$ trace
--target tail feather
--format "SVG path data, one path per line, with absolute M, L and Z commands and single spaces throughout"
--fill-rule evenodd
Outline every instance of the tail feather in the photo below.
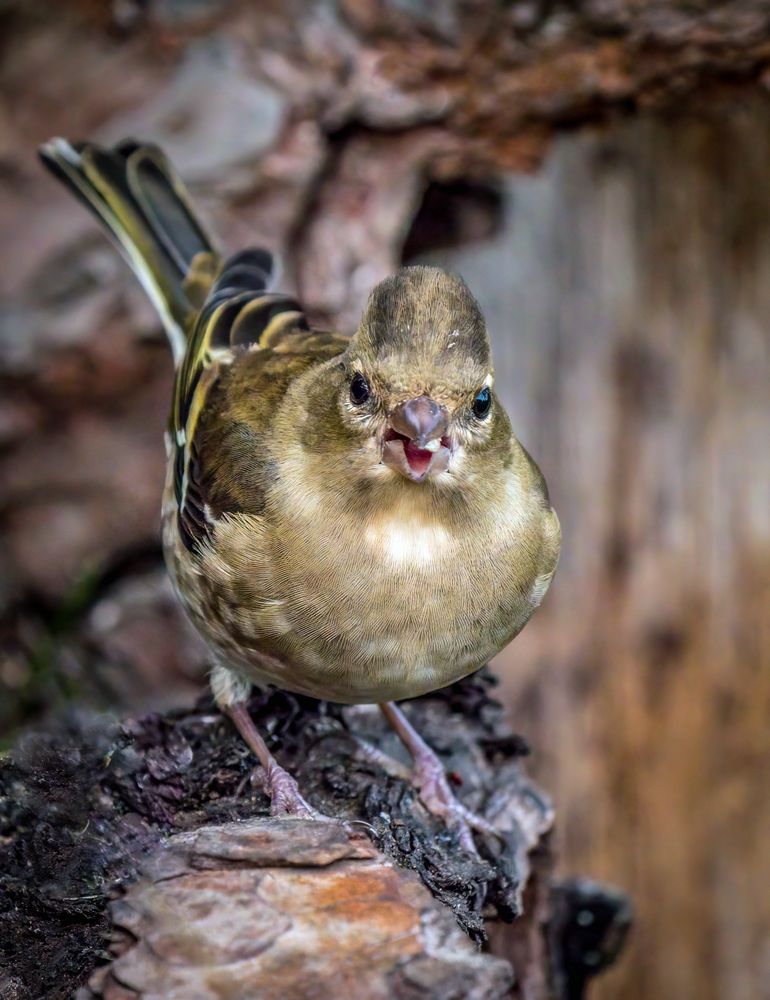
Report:
M 163 247 L 176 264 L 182 274 L 186 275 L 195 256 L 202 251 L 214 251 L 209 238 L 200 225 L 189 202 L 187 191 L 160 149 L 148 146 L 140 147 L 134 143 L 126 161 L 126 171 L 129 188 Z
M 46 167 L 75 193 L 97 217 L 113 238 L 155 305 L 164 323 L 177 365 L 184 355 L 189 322 L 194 309 L 184 285 L 197 254 L 215 254 L 214 247 L 194 215 L 184 186 L 158 147 L 126 140 L 110 150 L 91 143 L 73 144 L 56 137 L 40 148 L 40 156 Z

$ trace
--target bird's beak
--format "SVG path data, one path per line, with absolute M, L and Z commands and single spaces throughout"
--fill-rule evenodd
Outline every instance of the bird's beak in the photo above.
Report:
M 384 436 L 382 462 L 417 483 L 448 468 L 450 455 L 450 442 L 447 436 L 448 424 L 448 414 L 446 408 L 425 395 L 401 402 L 390 411 L 388 419 L 389 427 Z

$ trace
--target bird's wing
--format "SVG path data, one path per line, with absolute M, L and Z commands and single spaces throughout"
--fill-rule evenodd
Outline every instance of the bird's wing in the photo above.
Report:
M 169 432 L 173 457 L 173 488 L 179 514 L 179 538 L 191 551 L 210 531 L 214 514 L 257 503 L 254 469 L 259 467 L 259 442 L 232 443 L 232 457 L 219 462 L 217 434 L 210 435 L 210 448 L 199 448 L 199 423 L 223 374 L 247 361 L 251 382 L 240 390 L 261 398 L 264 406 L 274 403 L 299 368 L 344 350 L 346 340 L 311 330 L 298 303 L 291 297 L 273 292 L 275 263 L 272 253 L 263 249 L 245 250 L 224 262 L 193 211 L 184 185 L 160 149 L 128 139 L 111 148 L 54 138 L 39 150 L 44 164 L 86 204 L 113 238 L 153 301 L 167 329 L 177 369 Z M 211 405 L 214 411 L 223 403 L 220 395 Z M 232 461 L 242 465 L 233 471 Z M 244 434 L 241 426 L 232 433 Z
M 262 249 L 243 251 L 228 260 L 208 293 L 189 337 L 187 352 L 177 375 L 170 430 L 174 455 L 174 488 L 178 509 L 179 535 L 190 552 L 210 534 L 218 516 L 258 507 L 264 460 L 262 441 L 250 437 L 252 425 L 239 421 L 232 411 L 232 401 L 220 389 L 221 382 L 236 375 L 243 387 L 240 393 L 268 409 L 285 390 L 289 382 L 309 365 L 344 351 L 348 340 L 335 334 L 312 330 L 297 300 L 287 295 L 269 291 L 273 257 Z

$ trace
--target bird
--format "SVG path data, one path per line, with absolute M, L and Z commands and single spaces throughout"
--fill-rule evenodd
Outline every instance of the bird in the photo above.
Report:
M 412 779 L 423 805 L 457 833 L 461 847 L 475 852 L 474 832 L 490 833 L 490 825 L 456 798 L 437 755 L 397 703 L 445 687 L 477 670 L 518 635 L 547 592 L 558 562 L 562 531 L 539 468 L 512 431 L 510 420 L 494 388 L 490 339 L 481 309 L 461 277 L 432 266 L 404 266 L 373 288 L 352 335 L 314 329 L 296 297 L 276 290 L 276 256 L 263 246 L 222 254 L 199 222 L 180 178 L 159 146 L 127 139 L 111 147 L 53 138 L 38 150 L 44 165 L 93 211 L 143 285 L 167 331 L 176 371 L 166 443 L 168 461 L 161 516 L 164 556 L 175 591 L 210 653 L 212 694 L 257 758 L 273 815 L 325 818 L 306 801 L 294 777 L 276 761 L 246 707 L 253 685 L 270 685 L 327 702 L 378 704 L 412 757 Z

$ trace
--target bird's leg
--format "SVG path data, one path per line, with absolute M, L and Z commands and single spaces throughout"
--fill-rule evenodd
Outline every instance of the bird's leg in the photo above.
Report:
M 230 718 L 244 740 L 257 757 L 264 771 L 264 785 L 271 802 L 271 816 L 293 816 L 316 819 L 328 819 L 311 807 L 301 794 L 296 780 L 283 768 L 276 761 L 255 726 L 244 703 L 238 702 L 233 704 L 221 706 L 222 710 Z
M 470 853 L 478 855 L 473 838 L 473 828 L 488 835 L 499 836 L 492 824 L 463 805 L 452 792 L 443 766 L 435 751 L 429 746 L 409 721 L 401 709 L 393 701 L 379 704 L 383 714 L 412 755 L 414 763 L 413 780 L 419 791 L 421 799 L 430 812 L 442 818 L 448 825 L 458 830 L 461 847 Z

